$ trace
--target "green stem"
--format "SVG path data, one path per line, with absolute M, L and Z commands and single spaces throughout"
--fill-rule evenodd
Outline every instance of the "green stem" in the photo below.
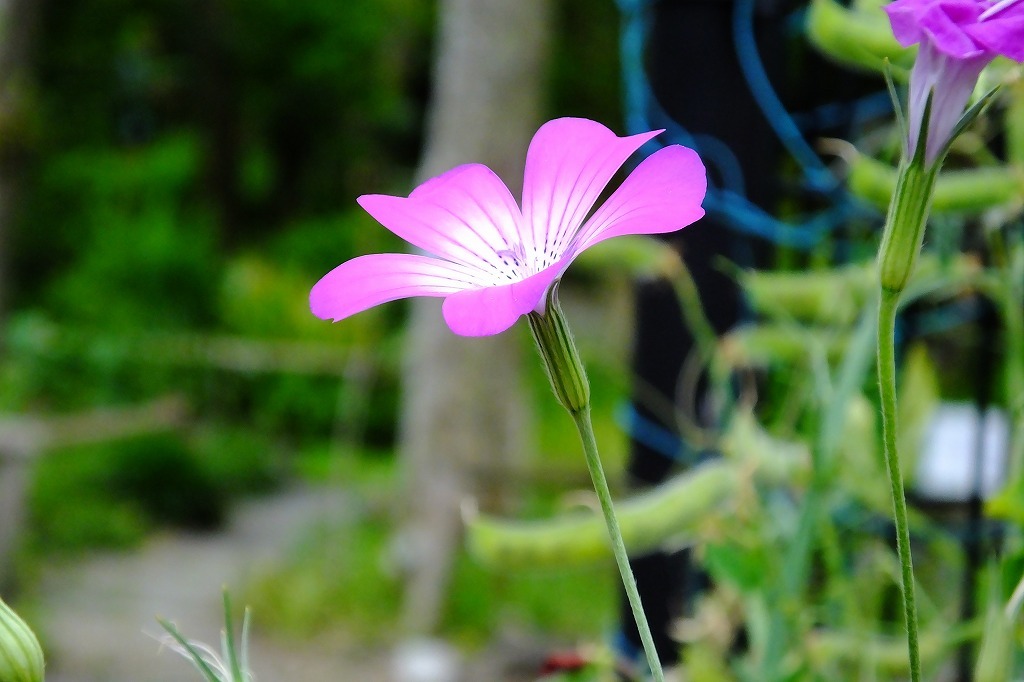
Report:
M 589 383 L 571 332 L 559 305 L 556 281 L 547 294 L 544 313 L 531 312 L 527 317 L 547 374 L 556 397 L 572 416 L 580 435 L 588 467 L 603 513 L 616 563 L 635 619 L 648 662 L 656 682 L 664 682 L 664 675 L 644 611 L 612 502 L 611 495 L 599 456 L 591 419 Z
M 912 682 L 919 682 L 921 677 L 917 613 L 906 500 L 897 446 L 896 428 L 895 347 L 894 338 L 896 314 L 900 297 L 899 293 L 883 288 L 878 311 L 877 347 L 878 351 L 877 368 L 880 393 L 885 461 L 890 482 L 897 538 L 897 551 L 901 569 L 903 603 L 908 645 L 911 678 Z
M 658 682 L 664 682 L 664 675 L 640 597 L 614 509 L 611 495 L 599 455 L 588 405 L 579 411 L 570 411 L 579 432 L 591 478 L 601 506 L 616 562 L 633 615 L 635 619 L 646 656 L 654 678 Z

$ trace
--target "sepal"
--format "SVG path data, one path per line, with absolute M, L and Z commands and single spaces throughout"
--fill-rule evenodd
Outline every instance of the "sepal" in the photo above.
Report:
M 36 637 L 27 624 L 0 598 L 0 679 L 4 682 L 42 682 L 44 678 L 44 662 L 42 649 Z
M 558 281 L 549 288 L 543 314 L 536 311 L 529 313 L 528 318 L 531 331 L 543 360 L 544 367 L 556 397 L 563 406 L 573 414 L 579 414 L 590 405 L 590 392 L 589 383 L 570 330 L 561 309 L 557 295 Z
M 878 256 L 879 279 L 882 289 L 891 293 L 902 292 L 913 271 L 917 257 L 921 249 L 938 169 L 938 165 L 927 165 L 924 161 L 922 142 L 918 147 L 919 151 L 910 162 L 901 164 L 895 189 L 888 213 Z
M 903 106 L 898 95 L 893 76 L 893 69 L 891 61 L 887 58 L 883 59 L 883 73 L 900 134 L 901 139 L 909 139 L 909 131 L 907 121 L 903 113 Z

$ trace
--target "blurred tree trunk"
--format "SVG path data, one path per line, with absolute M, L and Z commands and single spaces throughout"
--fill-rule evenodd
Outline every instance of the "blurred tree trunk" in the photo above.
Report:
M 22 164 L 29 144 L 25 94 L 39 4 L 38 0 L 0 0 L 0 321 L 4 318 L 9 301 L 8 280 L 8 248 L 12 221 L 16 214 Z M 28 469 L 26 463 L 17 458 L 5 456 L 7 448 L 0 444 L 0 552 L 0 592 L 7 588 L 11 580 L 11 559 L 22 521 L 23 503 L 28 481 Z
M 414 634 L 434 631 L 442 617 L 452 564 L 461 534 L 460 504 L 465 497 L 477 496 L 486 507 L 501 497 L 499 472 L 525 452 L 528 414 L 520 369 L 523 344 L 517 329 L 493 338 L 468 339 L 455 336 L 444 325 L 438 299 L 416 299 L 411 314 L 404 390 L 401 446 L 406 488 L 403 539 L 408 572 L 403 624 Z M 473 161 L 487 164 L 519 195 L 527 145 L 540 120 L 549 27 L 549 0 L 442 0 L 440 7 L 433 94 L 424 153 L 418 175 L 421 181 L 439 174 L 456 165 Z M 474 473 L 487 470 L 488 482 Z

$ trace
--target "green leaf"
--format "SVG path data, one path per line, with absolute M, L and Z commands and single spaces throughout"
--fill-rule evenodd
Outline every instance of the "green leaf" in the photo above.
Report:
M 228 591 L 224 589 L 223 596 L 224 618 L 225 624 L 223 637 L 224 639 L 223 646 L 224 650 L 223 655 L 227 658 L 232 680 L 239 682 L 244 682 L 245 679 L 242 668 L 240 666 L 235 644 L 233 630 L 233 618 L 232 620 L 230 597 Z
M 765 558 L 755 551 L 748 551 L 734 544 L 708 544 L 705 548 L 704 559 L 705 565 L 713 576 L 720 581 L 730 583 L 736 586 L 745 593 L 756 591 L 762 582 L 766 563 Z
M 193 664 L 203 675 L 207 682 L 222 682 L 210 667 L 200 653 L 191 642 L 184 638 L 172 623 L 164 619 L 158 618 L 158 622 L 169 634 L 187 653 Z

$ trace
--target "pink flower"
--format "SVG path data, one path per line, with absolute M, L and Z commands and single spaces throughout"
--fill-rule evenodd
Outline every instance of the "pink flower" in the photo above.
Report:
M 704 215 L 701 205 L 706 189 L 705 170 L 695 151 L 676 145 L 665 147 L 644 160 L 596 211 L 594 206 L 613 175 L 636 150 L 660 131 L 620 138 L 600 123 L 584 119 L 564 118 L 545 123 L 533 137 L 526 159 L 522 211 L 503 182 L 488 167 L 478 164 L 462 165 L 420 185 L 408 198 L 383 195 L 364 195 L 358 199 L 361 206 L 384 226 L 427 254 L 377 254 L 360 256 L 342 264 L 323 277 L 311 290 L 310 305 L 315 316 L 336 321 L 385 302 L 415 296 L 444 297 L 443 316 L 453 332 L 464 336 L 496 335 L 512 326 L 518 318 L 532 311 L 543 312 L 546 292 L 580 252 L 607 238 L 629 234 L 674 232 Z
M 885 7 L 896 38 L 904 47 L 920 42 L 919 52 L 910 77 L 908 157 L 914 155 L 921 132 L 924 110 L 930 94 L 932 101 L 925 142 L 925 160 L 929 165 L 938 159 L 965 108 L 981 72 L 995 57 L 1001 55 L 1019 62 L 1024 61 L 1024 3 L 1020 0 L 1003 0 L 999 2 L 980 2 L 976 0 L 896 0 Z

